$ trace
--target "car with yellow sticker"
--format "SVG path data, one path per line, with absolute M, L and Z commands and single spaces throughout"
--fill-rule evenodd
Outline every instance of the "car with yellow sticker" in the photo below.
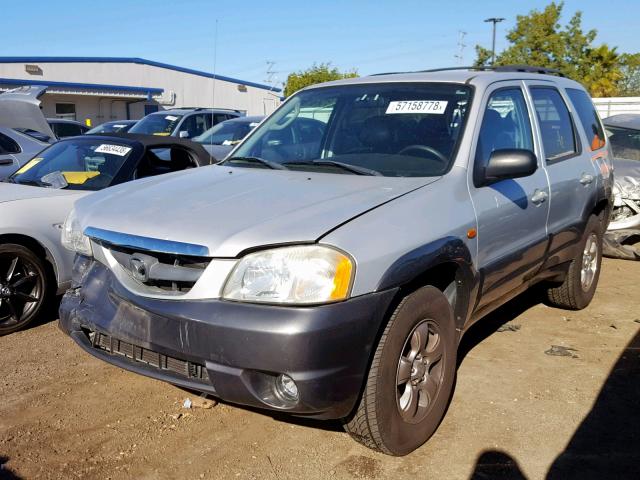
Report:
M 93 135 L 64 139 L 48 147 L 22 166 L 0 184 L 0 336 L 24 327 L 35 318 L 55 295 L 61 293 L 69 286 L 74 255 L 60 244 L 61 227 L 76 200 L 93 192 L 137 179 L 134 189 L 148 178 L 162 174 L 210 164 L 213 158 L 198 144 L 182 139 L 117 133 L 108 135 Z

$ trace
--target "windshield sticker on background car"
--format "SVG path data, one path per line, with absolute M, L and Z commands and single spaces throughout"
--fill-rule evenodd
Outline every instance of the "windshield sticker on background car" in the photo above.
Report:
M 18 170 L 16 172 L 17 175 L 25 173 L 27 171 L 36 165 L 41 161 L 44 159 L 41 157 L 37 157 L 32 159 L 24 165 Z
M 107 144 L 103 144 L 95 149 L 95 153 L 103 153 L 116 155 L 121 156 L 125 156 L 131 151 L 131 147 L 128 147 L 120 145 Z
M 166 115 L 168 116 L 165 116 L 165 119 L 170 121 L 174 121 L 178 119 L 178 117 L 170 115 Z
M 61 172 L 67 182 L 70 184 L 80 185 L 85 183 L 89 179 L 99 176 L 100 172 L 96 171 L 86 172 L 78 172 L 64 171 L 66 172 Z
M 425 100 L 408 100 L 406 101 L 391 101 L 387 107 L 386 114 L 412 114 L 417 113 L 440 114 L 444 114 L 448 103 L 447 101 Z

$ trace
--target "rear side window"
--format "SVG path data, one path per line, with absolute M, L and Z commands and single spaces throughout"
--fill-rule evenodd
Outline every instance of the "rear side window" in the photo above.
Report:
M 75 124 L 61 123 L 52 123 L 52 129 L 58 138 L 63 138 L 73 136 L 80 136 L 83 132 L 81 126 Z
M 560 94 L 555 88 L 543 87 L 535 87 L 530 89 L 540 127 L 546 159 L 550 161 L 559 160 L 573 155 L 578 152 L 576 137 L 571 117 L 568 109 Z
M 9 154 L 13 154 L 22 152 L 19 146 L 13 139 L 3 134 L 0 134 L 0 153 Z
M 588 140 L 591 150 L 596 150 L 604 147 L 606 143 L 606 139 L 603 128 L 595 108 L 589 96 L 585 91 L 577 89 L 565 89 L 568 95 L 575 108 Z

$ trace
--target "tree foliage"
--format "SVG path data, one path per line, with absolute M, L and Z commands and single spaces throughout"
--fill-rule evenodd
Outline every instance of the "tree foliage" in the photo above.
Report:
M 621 68 L 623 77 L 618 86 L 620 96 L 640 96 L 640 53 L 634 54 L 625 54 L 621 55 Z
M 319 64 L 314 64 L 306 70 L 291 73 L 287 78 L 284 93 L 285 97 L 289 96 L 301 89 L 308 86 L 319 83 L 347 78 L 358 77 L 356 69 L 346 72 L 340 72 L 336 67 L 331 67 L 331 63 L 321 63 Z
M 510 46 L 496 56 L 496 65 L 520 64 L 538 66 L 557 69 L 566 76 L 581 82 L 586 86 L 593 96 L 615 96 L 619 91 L 620 82 L 624 82 L 623 56 L 619 55 L 615 49 L 605 44 L 594 45 L 598 33 L 595 29 L 584 31 L 582 27 L 582 14 L 578 10 L 565 26 L 560 24 L 564 3 L 553 1 L 541 11 L 533 10 L 526 15 L 517 16 L 516 26 L 506 35 Z M 478 45 L 476 49 L 477 54 L 476 65 L 486 65 L 490 59 L 492 52 Z

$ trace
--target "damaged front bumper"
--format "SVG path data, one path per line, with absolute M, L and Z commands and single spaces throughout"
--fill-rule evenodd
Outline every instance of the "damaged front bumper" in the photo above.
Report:
M 107 268 L 98 262 L 84 259 L 86 272 L 83 281 L 64 296 L 60 309 L 60 328 L 86 351 L 102 360 L 134 372 L 169 382 L 187 388 L 210 393 L 228 402 L 326 419 L 343 418 L 351 412 L 359 396 L 380 326 L 394 296 L 395 290 L 374 293 L 333 304 L 308 307 L 288 307 L 248 304 L 218 300 L 185 301 L 152 299 L 135 295 L 124 288 Z M 279 395 L 274 383 L 281 373 L 295 380 L 300 398 L 293 402 Z

